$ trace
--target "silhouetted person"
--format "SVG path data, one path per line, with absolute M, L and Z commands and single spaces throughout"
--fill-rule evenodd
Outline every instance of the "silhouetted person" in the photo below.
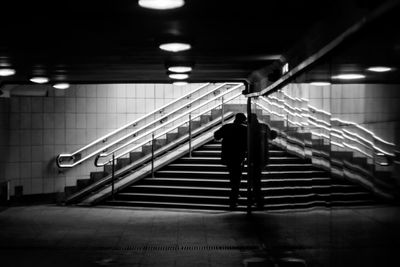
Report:
M 253 165 L 253 182 L 252 180 L 254 199 L 258 208 L 262 208 L 264 205 L 264 199 L 261 190 L 261 185 L 262 171 L 268 163 L 269 157 L 269 140 L 275 139 L 277 135 L 276 131 L 270 129 L 270 128 L 267 124 L 261 123 L 258 120 L 256 114 L 251 114 L 250 122 L 249 126 L 251 131 L 251 135 L 250 140 Z
M 232 210 L 235 206 L 236 207 L 239 194 L 239 187 L 240 185 L 243 167 L 243 163 L 245 158 L 247 147 L 247 135 L 246 116 L 242 113 L 237 113 L 234 122 L 229 124 L 224 125 L 214 133 L 214 138 L 218 140 L 222 139 L 222 150 L 221 159 L 223 164 L 226 165 L 228 170 L 231 188 L 230 201 L 230 206 Z

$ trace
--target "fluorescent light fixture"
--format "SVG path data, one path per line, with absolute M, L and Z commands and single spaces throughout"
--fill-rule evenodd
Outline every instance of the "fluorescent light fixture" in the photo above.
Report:
M 54 84 L 53 87 L 57 89 L 62 89 L 60 90 L 68 89 L 70 86 L 70 84 L 66 83 L 56 83 L 58 84 Z
M 372 66 L 374 67 L 370 67 L 366 70 L 370 71 L 375 72 L 387 72 L 392 70 L 392 68 L 383 66 Z
M 41 84 L 47 83 L 50 80 L 46 77 L 40 77 L 42 76 L 38 77 L 40 76 L 36 77 L 32 77 L 30 80 L 31 82 Z
M 10 76 L 15 74 L 17 72 L 13 69 L 9 68 L 1 68 L 0 71 L 0 76 Z
M 319 81 L 317 82 L 311 82 L 310 85 L 319 86 L 328 86 L 332 84 L 329 82 L 323 81 Z
M 191 49 L 191 45 L 187 43 L 184 43 L 175 42 L 171 43 L 164 43 L 159 46 L 159 48 L 165 51 L 174 52 L 178 52 L 185 51 Z
M 172 72 L 180 73 L 184 73 L 192 71 L 192 67 L 188 66 L 171 66 L 167 68 L 169 69 L 168 70 Z
M 359 74 L 339 74 L 341 75 L 332 76 L 333 79 L 348 80 L 358 79 L 362 79 L 365 78 L 365 75 Z
M 185 4 L 184 0 L 139 0 L 138 3 L 140 7 L 152 9 L 163 10 L 173 9 L 181 7 Z
M 188 84 L 188 82 L 181 81 L 179 82 L 174 82 L 173 85 L 178 86 L 183 86 Z
M 188 74 L 178 73 L 172 73 L 174 74 L 169 74 L 169 77 L 172 79 L 183 80 L 188 78 L 189 76 Z

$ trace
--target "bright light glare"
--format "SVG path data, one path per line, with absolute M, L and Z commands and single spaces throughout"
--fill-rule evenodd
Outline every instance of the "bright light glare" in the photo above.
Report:
M 173 85 L 178 86 L 183 86 L 189 84 L 186 82 L 174 82 Z
M 329 82 L 324 82 L 320 81 L 322 82 L 312 82 L 309 84 L 316 86 L 327 86 L 332 84 Z
M 191 49 L 191 45 L 187 43 L 164 43 L 159 46 L 160 49 L 171 52 L 176 52 L 185 51 Z
M 0 76 L 10 76 L 15 74 L 17 72 L 13 69 L 7 68 L 2 68 L 4 69 L 0 69 Z
M 368 70 L 374 72 L 387 72 L 393 70 L 389 67 L 379 66 L 375 66 L 373 67 L 369 67 Z
M 138 4 L 142 7 L 152 9 L 162 10 L 173 9 L 181 7 L 185 4 L 184 0 L 139 0 Z
M 172 66 L 168 68 L 169 71 L 179 73 L 183 73 L 192 71 L 192 67 L 188 66 Z
M 169 76 L 171 79 L 175 79 L 180 80 L 186 79 L 190 76 L 187 74 L 169 74 Z
M 70 84 L 66 83 L 56 83 L 58 84 L 54 84 L 53 87 L 57 89 L 62 89 L 60 90 L 68 89 L 70 86 Z
M 46 77 L 32 77 L 30 80 L 31 82 L 41 84 L 47 83 L 50 80 Z
M 357 79 L 361 79 L 365 78 L 365 75 L 359 74 L 341 74 L 339 75 L 331 77 L 334 79 L 348 80 Z

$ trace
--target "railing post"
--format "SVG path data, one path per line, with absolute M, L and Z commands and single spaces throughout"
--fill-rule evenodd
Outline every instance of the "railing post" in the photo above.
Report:
M 189 113 L 188 129 L 189 139 L 189 156 L 191 159 L 192 155 L 192 135 L 191 128 L 192 128 L 191 126 L 192 122 L 191 118 L 191 114 Z
M 247 132 L 247 214 L 251 216 L 252 208 L 252 193 L 253 173 L 253 166 L 252 143 L 251 139 L 252 131 L 251 110 L 251 97 L 247 97 L 247 117 L 248 121 Z
M 154 137 L 154 133 L 152 133 L 151 151 L 151 170 L 152 178 L 154 178 L 154 140 L 155 142 Z
M 114 201 L 114 191 L 115 175 L 115 154 L 113 154 L 112 157 L 112 198 Z
M 224 98 L 222 95 L 221 100 L 221 123 L 223 126 L 224 122 L 224 104 L 223 106 L 224 102 Z

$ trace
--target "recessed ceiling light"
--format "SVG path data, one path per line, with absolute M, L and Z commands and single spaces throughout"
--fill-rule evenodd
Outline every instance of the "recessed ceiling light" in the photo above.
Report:
M 142 7 L 152 9 L 165 10 L 169 9 L 173 9 L 181 7 L 185 4 L 184 0 L 139 0 L 138 4 Z
M 1 68 L 0 71 L 0 76 L 10 76 L 15 74 L 17 72 L 13 69 L 9 68 Z
M 179 73 L 179 74 L 177 73 L 175 74 L 169 74 L 169 76 L 171 79 L 175 79 L 180 80 L 186 79 L 190 76 L 187 74 Z
M 350 80 L 357 79 L 361 79 L 365 78 L 365 75 L 359 74 L 339 74 L 341 75 L 332 76 L 333 79 Z
M 66 83 L 56 83 L 58 84 L 54 84 L 53 87 L 57 89 L 62 89 L 60 90 L 68 89 L 70 86 L 70 84 Z
M 316 86 L 327 86 L 332 84 L 329 82 L 320 81 L 318 82 L 312 82 L 309 84 Z
M 185 51 L 191 49 L 191 45 L 187 43 L 184 43 L 174 42 L 172 43 L 164 43 L 159 46 L 160 49 L 171 52 L 178 52 Z
M 168 70 L 172 72 L 180 73 L 184 73 L 192 71 L 192 67 L 188 66 L 170 66 L 172 67 L 168 67 Z
M 39 76 L 37 77 L 32 77 L 30 80 L 31 82 L 41 84 L 47 83 L 50 80 L 46 77 Z
M 387 72 L 392 70 L 392 68 L 383 66 L 372 66 L 374 67 L 370 67 L 366 70 L 370 71 L 375 72 Z
M 179 82 L 174 82 L 173 85 L 178 86 L 183 86 L 188 84 L 188 82 L 181 81 Z

